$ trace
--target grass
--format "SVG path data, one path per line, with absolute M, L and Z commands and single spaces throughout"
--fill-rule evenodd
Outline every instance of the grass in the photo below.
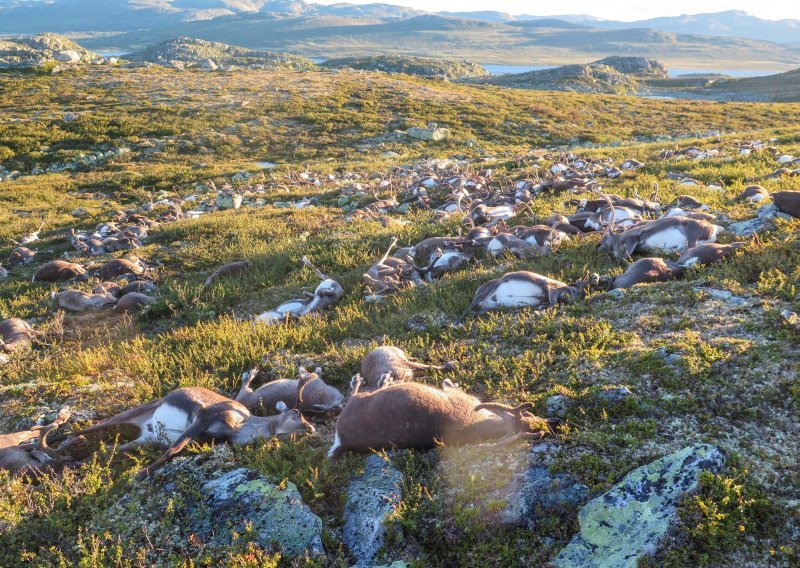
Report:
M 264 174 L 266 206 L 216 213 L 159 227 L 137 255 L 161 263 L 155 274 L 160 286 L 159 302 L 135 319 L 107 312 L 83 315 L 57 314 L 49 299 L 57 285 L 29 282 L 38 264 L 19 268 L 0 287 L 0 317 L 24 317 L 44 333 L 45 341 L 1 369 L 0 428 L 5 433 L 67 403 L 76 411 L 76 428 L 188 384 L 235 394 L 242 371 L 261 359 L 270 378 L 290 377 L 298 365 L 323 367 L 326 380 L 344 390 L 368 350 L 387 341 L 428 363 L 456 362 L 457 381 L 480 398 L 532 403 L 543 414 L 548 396 L 562 393 L 571 403 L 552 470 L 571 473 L 597 493 L 608 488 L 632 469 L 695 441 L 715 443 L 735 457 L 726 471 L 703 479 L 701 491 L 683 504 L 677 536 L 654 561 L 663 565 L 727 565 L 738 560 L 785 565 L 798 561 L 794 535 L 800 526 L 795 500 L 800 481 L 791 471 L 797 455 L 798 333 L 782 325 L 780 310 L 798 310 L 799 221 L 784 221 L 723 264 L 690 272 L 683 280 L 633 289 L 618 299 L 604 294 L 547 312 L 494 313 L 452 327 L 480 284 L 511 269 L 529 269 L 569 282 L 589 271 L 616 274 L 624 269 L 596 250 L 596 236 L 570 242 L 549 258 L 488 260 L 424 288 L 403 291 L 377 303 L 366 302 L 360 288 L 362 273 L 382 254 L 394 234 L 405 244 L 458 231 L 458 221 L 439 223 L 424 209 L 393 215 L 391 223 L 345 220 L 337 204 L 344 181 L 298 184 L 290 172 L 357 173 L 363 183 L 376 171 L 387 177 L 395 164 L 460 154 L 495 172 L 496 183 L 527 177 L 550 158 L 536 159 L 527 150 L 570 141 L 626 142 L 620 146 L 579 150 L 588 157 L 637 158 L 647 165 L 636 174 L 605 182 L 608 190 L 622 195 L 645 194 L 658 180 L 664 202 L 689 191 L 666 177 L 675 170 L 709 184 L 723 181 L 725 190 L 691 188 L 691 193 L 734 220 L 750 218 L 753 207 L 729 202 L 740 190 L 777 168 L 768 152 L 739 156 L 735 139 L 771 136 L 784 153 L 800 152 L 800 105 L 728 105 L 500 90 L 373 74 L 217 73 L 108 69 L 72 75 L 7 75 L 0 84 L 0 148 L 6 148 L 5 167 L 24 171 L 100 146 L 129 146 L 133 152 L 93 168 L 0 182 L 0 239 L 16 238 L 46 222 L 39 247 L 42 260 L 68 253 L 67 229 L 92 227 L 113 212 L 164 193 L 187 196 L 208 178 L 220 185 L 256 160 L 271 159 L 281 166 Z M 294 565 L 245 541 L 227 551 L 199 549 L 186 542 L 166 555 L 98 527 L 96 521 L 130 489 L 133 470 L 158 452 L 147 448 L 128 457 L 101 452 L 80 470 L 32 484 L 0 472 L 0 565 Z M 402 501 L 393 516 L 385 555 L 424 565 L 540 565 L 560 549 L 576 529 L 575 519 L 542 519 L 536 534 L 494 523 L 502 503 L 483 499 L 523 457 L 513 451 L 501 458 L 447 450 L 429 453 L 401 452 L 392 459 L 404 474 Z M 330 424 L 315 437 L 297 443 L 265 442 L 233 450 L 227 460 L 262 472 L 275 482 L 292 481 L 324 524 L 328 566 L 350 561 L 341 543 L 343 496 L 349 480 L 364 468 L 359 455 L 331 464 L 324 456 L 333 432 Z M 346 288 L 342 304 L 325 316 L 273 327 L 252 325 L 248 318 L 316 286 L 318 279 L 301 265 L 304 254 Z M 395 128 L 431 120 L 454 129 L 453 140 L 429 146 L 386 135 Z M 676 145 L 720 146 L 723 156 L 703 161 L 659 159 L 660 151 Z M 254 263 L 244 276 L 203 288 L 203 280 L 216 266 L 238 258 Z M 565 195 L 541 195 L 530 206 L 539 217 L 564 209 Z M 636 144 L 633 136 L 686 136 L 711 130 L 726 131 L 718 138 L 690 138 Z M 303 197 L 318 197 L 318 207 L 297 210 L 270 205 Z M 618 385 L 628 387 L 635 396 L 613 405 L 600 394 Z M 738 305 L 710 296 L 708 288 L 727 289 L 746 300 Z M 795 188 L 792 177 L 762 182 L 771 190 Z M 467 463 L 482 464 L 496 476 L 474 475 Z M 77 124 L 60 120 L 66 111 L 83 115 Z M 407 325 L 413 315 L 428 322 L 425 329 Z M 0 259 L 13 248 L 3 243 Z

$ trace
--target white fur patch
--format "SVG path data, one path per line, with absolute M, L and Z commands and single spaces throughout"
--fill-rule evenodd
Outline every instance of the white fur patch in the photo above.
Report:
M 336 432 L 334 442 L 330 449 L 329 448 L 328 457 L 332 458 L 339 447 L 341 447 L 341 440 L 338 432 Z
M 188 414 L 182 410 L 168 404 L 161 404 L 156 410 L 148 421 L 143 425 L 140 439 L 156 441 L 167 441 L 171 443 L 175 442 L 190 425 Z
M 650 236 L 640 244 L 646 249 L 652 251 L 680 251 L 682 252 L 686 250 L 687 240 L 686 236 L 680 229 L 674 228 L 666 228 Z
M 681 264 L 686 267 L 691 267 L 695 265 L 699 262 L 699 257 L 695 256 L 693 256 L 688 259 Z
M 486 299 L 484 307 L 490 309 L 500 307 L 536 307 L 542 304 L 542 301 L 547 298 L 547 292 L 540 286 L 531 282 L 517 281 L 511 281 L 500 284 L 493 294 Z

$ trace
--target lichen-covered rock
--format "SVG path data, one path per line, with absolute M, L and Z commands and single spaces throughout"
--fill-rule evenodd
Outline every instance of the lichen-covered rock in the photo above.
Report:
M 756 218 L 748 220 L 733 223 L 728 226 L 729 231 L 740 237 L 748 237 L 760 232 L 770 227 L 770 224 L 762 218 Z
M 181 553 L 189 540 L 199 541 L 211 550 L 223 550 L 234 542 L 236 535 L 243 535 L 265 549 L 274 549 L 289 557 L 324 555 L 321 536 L 323 523 L 303 502 L 294 484 L 288 482 L 285 487 L 276 486 L 256 471 L 235 467 L 230 461 L 230 449 L 220 446 L 212 452 L 191 458 L 180 458 L 159 470 L 149 479 L 133 486 L 130 492 L 111 508 L 99 522 L 97 528 L 101 530 L 111 529 L 126 540 L 140 539 L 145 534 L 167 552 Z
M 586 501 L 589 493 L 589 488 L 567 473 L 551 473 L 549 466 L 558 450 L 558 445 L 547 442 L 534 445 L 528 457 L 529 465 L 509 486 L 511 490 L 504 498 L 507 505 L 501 516 L 501 522 L 507 525 L 518 526 L 527 526 L 532 529 L 536 527 L 540 518 L 544 515 L 559 515 L 572 513 Z
M 370 455 L 366 461 L 364 474 L 353 481 L 348 489 L 344 520 L 343 541 L 355 559 L 357 566 L 365 566 L 373 563 L 379 551 L 383 547 L 385 530 L 384 523 L 386 519 L 400 500 L 400 485 L 403 475 L 388 462 L 378 455 Z
M 406 135 L 412 138 L 428 141 L 432 141 L 436 142 L 445 140 L 450 137 L 450 130 L 446 128 L 439 128 L 437 125 L 433 124 L 426 128 L 412 127 L 407 130 Z
M 702 471 L 718 472 L 724 464 L 724 457 L 717 447 L 705 444 L 695 444 L 634 470 L 606 493 L 590 501 L 579 513 L 580 531 L 571 541 L 550 563 L 557 568 L 635 568 L 640 558 L 653 555 L 677 516 L 677 505 L 681 497 L 697 488 Z

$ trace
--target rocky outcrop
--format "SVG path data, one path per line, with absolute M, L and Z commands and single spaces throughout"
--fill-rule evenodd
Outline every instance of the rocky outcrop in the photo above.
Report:
M 384 523 L 400 500 L 400 484 L 402 480 L 402 474 L 380 456 L 371 454 L 366 461 L 364 474 L 352 482 L 348 489 L 344 520 L 343 541 L 356 560 L 356 566 L 366 566 L 373 563 L 379 551 L 383 547 L 385 530 Z
M 10 69 L 39 68 L 51 64 L 62 64 L 68 66 L 91 63 L 98 64 L 107 61 L 102 57 L 85 49 L 65 37 L 54 34 L 41 34 L 33 36 L 13 38 L 6 40 L 0 39 L 0 68 Z
M 613 68 L 622 73 L 639 77 L 657 79 L 665 79 L 669 77 L 669 72 L 666 65 L 656 60 L 640 57 L 610 56 L 593 63 L 597 65 L 605 65 Z
M 316 66 L 312 61 L 306 58 L 290 54 L 251 50 L 218 42 L 212 42 L 194 38 L 181 37 L 171 39 L 130 55 L 125 58 L 137 64 L 153 64 L 178 69 L 228 70 L 236 69 L 273 70 L 285 69 L 302 71 L 313 70 Z
M 636 77 L 619 71 L 612 66 L 598 63 L 592 63 L 584 65 L 568 65 L 556 68 L 532 71 L 524 73 L 475 78 L 466 80 L 471 83 L 488 84 L 505 87 L 535 90 L 561 91 L 585 93 L 632 94 L 638 93 L 641 87 Z
M 354 57 L 330 59 L 319 65 L 324 68 L 335 69 L 351 69 L 392 73 L 400 73 L 430 78 L 440 78 L 450 80 L 460 79 L 470 77 L 489 76 L 488 71 L 480 65 L 466 60 L 462 61 L 407 56 L 389 55 L 381 55 L 377 56 Z
M 584 506 L 579 513 L 580 531 L 550 563 L 556 568 L 593 567 L 636 568 L 640 559 L 655 554 L 661 541 L 667 534 L 676 519 L 678 502 L 685 495 L 697 489 L 701 473 L 705 471 L 718 472 L 724 464 L 724 457 L 718 447 L 697 443 L 632 471 L 619 483 Z
M 134 485 L 128 493 L 105 514 L 96 527 L 100 530 L 111 529 L 123 539 L 135 541 L 146 535 L 158 542 L 163 554 L 180 553 L 190 540 L 198 540 L 210 548 L 222 550 L 231 545 L 237 535 L 245 534 L 264 549 L 276 548 L 286 557 L 317 556 L 324 554 L 321 536 L 323 523 L 303 502 L 295 486 L 290 481 L 280 488 L 255 471 L 233 466 L 230 462 L 230 449 L 221 446 L 211 453 L 191 458 L 179 458 L 158 471 L 149 479 Z

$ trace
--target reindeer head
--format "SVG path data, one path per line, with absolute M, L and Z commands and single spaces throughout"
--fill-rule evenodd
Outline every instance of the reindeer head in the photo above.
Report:
M 276 418 L 278 419 L 274 426 L 274 435 L 282 437 L 287 437 L 293 435 L 300 435 L 308 433 L 314 433 L 316 430 L 314 426 L 304 418 L 302 414 L 298 408 L 288 409 L 287 405 L 281 401 L 277 403 L 276 408 L 280 414 Z
M 498 403 L 485 403 L 477 405 L 474 411 L 487 410 L 495 414 L 503 420 L 506 428 L 506 434 L 492 445 L 499 446 L 504 446 L 514 441 L 522 439 L 527 440 L 539 440 L 550 434 L 555 434 L 559 421 L 540 418 L 529 412 L 533 405 L 530 401 L 514 407 Z

